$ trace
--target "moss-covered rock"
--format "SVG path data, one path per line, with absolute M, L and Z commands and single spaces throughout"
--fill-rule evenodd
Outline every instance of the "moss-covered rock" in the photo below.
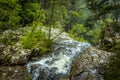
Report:
M 0 66 L 0 80 L 30 80 L 31 78 L 29 73 L 28 73 L 26 68 L 21 66 L 10 66 L 4 67 L 6 66 Z

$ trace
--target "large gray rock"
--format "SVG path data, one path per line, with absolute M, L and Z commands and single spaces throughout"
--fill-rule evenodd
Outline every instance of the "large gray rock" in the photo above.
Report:
M 78 55 L 74 60 L 72 64 L 71 70 L 70 73 L 70 80 L 104 80 L 102 76 L 103 72 L 104 74 L 104 69 L 109 62 L 111 60 L 109 60 L 111 55 L 113 55 L 112 53 L 104 51 L 97 49 L 94 47 L 90 47 L 81 54 Z
M 0 80 L 30 80 L 31 78 L 29 73 L 28 73 L 26 68 L 21 66 L 12 66 L 14 67 L 10 66 L 6 66 L 8 67 L 2 66 L 0 66 Z

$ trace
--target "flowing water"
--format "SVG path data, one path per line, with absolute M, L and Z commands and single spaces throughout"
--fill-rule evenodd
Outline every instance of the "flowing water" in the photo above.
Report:
M 68 40 L 62 40 L 58 42 L 55 43 L 52 47 L 52 51 L 49 55 L 49 56 L 44 57 L 38 60 L 39 61 L 29 62 L 27 63 L 26 66 L 30 74 L 32 74 L 32 80 L 59 80 L 58 78 L 62 76 L 64 76 L 68 75 L 70 70 L 72 61 L 76 55 L 80 53 L 84 50 L 90 46 L 90 44 L 88 43 L 75 41 L 75 40 L 70 39 Z

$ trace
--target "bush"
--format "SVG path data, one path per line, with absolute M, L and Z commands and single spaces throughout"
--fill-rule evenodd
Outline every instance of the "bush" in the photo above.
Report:
M 52 41 L 48 39 L 48 38 L 45 31 L 41 30 L 45 28 L 42 26 L 44 25 L 40 24 L 33 23 L 31 27 L 28 27 L 28 29 L 26 29 L 26 32 L 24 36 L 22 36 L 20 40 L 22 44 L 22 47 L 28 49 L 36 50 L 37 49 L 38 50 L 40 54 L 42 54 L 50 50 L 51 49 L 49 49 L 52 43 Z

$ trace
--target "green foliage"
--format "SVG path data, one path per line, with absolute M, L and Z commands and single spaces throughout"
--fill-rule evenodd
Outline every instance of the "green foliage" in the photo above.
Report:
M 41 7 L 40 3 L 35 2 L 37 3 L 27 2 L 25 3 L 24 3 L 22 11 L 21 10 L 20 14 L 23 20 L 23 23 L 26 24 L 32 23 L 34 21 L 41 20 L 39 21 L 43 22 L 45 18 L 45 14 L 44 14 L 43 10 L 40 9 Z
M 84 38 L 83 32 L 84 34 L 86 31 L 86 29 L 83 24 L 76 24 L 76 26 L 75 24 L 69 32 L 70 36 L 75 39 L 79 41 L 86 41 Z
M 92 41 L 95 43 L 99 43 L 98 42 L 100 38 L 101 30 L 99 29 L 92 29 L 94 30 L 90 30 L 87 34 L 92 36 L 93 37 Z
M 54 16 L 55 22 L 59 22 L 62 26 L 65 26 L 68 21 L 69 21 L 69 17 L 67 8 L 65 6 L 61 6 L 58 10 L 55 10 L 55 18 Z
M 18 27 L 19 25 L 19 24 L 21 17 L 19 15 L 20 9 L 21 11 L 21 7 L 18 3 L 18 0 L 1 0 L 0 3 L 0 28 L 1 30 L 10 29 L 14 29 Z
M 32 29 L 26 29 L 26 34 L 25 35 L 21 37 L 20 41 L 21 41 L 23 49 L 24 48 L 36 50 L 34 49 L 38 49 L 40 54 L 44 53 L 48 51 L 49 51 L 49 49 L 52 43 L 52 41 L 47 38 L 46 32 L 44 32 L 43 28 L 44 30 L 44 28 L 42 24 L 39 24 L 33 23 L 30 28 Z
M 46 25 L 51 25 L 52 22 L 52 25 L 56 25 L 54 26 L 55 28 L 57 23 L 58 24 L 60 28 L 61 27 L 67 26 L 65 25 L 68 23 L 70 15 L 69 17 L 69 15 L 67 7 L 69 4 L 69 0 L 67 1 L 54 0 L 56 1 L 51 0 L 53 1 L 49 1 L 43 4 L 46 4 L 45 12 L 46 16 Z M 48 5 L 50 6 L 47 6 Z
M 98 20 L 95 24 L 94 22 L 93 28 L 87 32 L 87 35 L 94 37 L 92 38 L 92 42 L 95 44 L 99 43 L 99 41 L 101 38 L 101 33 L 103 29 L 104 31 L 105 25 L 106 25 L 104 21 L 100 20 Z
M 34 21 L 45 22 L 45 17 L 46 19 L 45 15 L 45 11 L 42 9 L 41 8 L 41 3 L 39 2 L 36 1 L 38 0 L 31 1 L 27 0 L 25 1 L 19 0 L 21 1 L 17 0 L 0 0 L 0 29 L 2 30 L 11 29 L 15 29 L 21 26 L 27 26 L 25 25 L 30 24 Z

